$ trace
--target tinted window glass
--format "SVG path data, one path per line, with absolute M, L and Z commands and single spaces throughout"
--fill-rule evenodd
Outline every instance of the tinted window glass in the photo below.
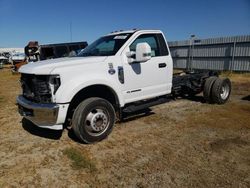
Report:
M 164 56 L 169 55 L 169 54 L 165 40 L 163 36 L 161 35 L 163 34 L 157 34 L 158 39 L 160 48 L 160 56 Z
M 41 60 L 50 59 L 54 57 L 54 51 L 52 47 L 51 48 L 50 47 L 46 48 L 41 48 L 41 58 L 40 56 Z
M 81 48 L 80 47 L 79 45 L 69 45 L 69 50 L 71 51 L 75 50 L 73 51 L 76 51 Z
M 68 56 L 68 50 L 66 46 L 57 46 L 59 47 L 55 47 L 56 53 L 58 58 L 59 57 L 64 57 Z

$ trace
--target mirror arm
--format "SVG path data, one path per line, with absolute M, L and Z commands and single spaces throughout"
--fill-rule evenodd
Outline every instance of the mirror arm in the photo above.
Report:
M 134 58 L 128 58 L 128 63 L 131 63 L 129 64 L 136 62 L 136 59 Z
M 132 51 L 128 51 L 130 52 L 126 52 L 126 56 L 130 58 L 130 57 L 135 56 L 136 52 Z
M 128 63 L 133 63 L 137 60 L 135 58 L 136 52 L 132 51 L 128 52 L 127 51 L 126 55 L 128 58 Z

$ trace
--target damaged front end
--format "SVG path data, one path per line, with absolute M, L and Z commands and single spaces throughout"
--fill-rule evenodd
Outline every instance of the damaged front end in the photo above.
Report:
M 58 123 L 58 116 L 61 105 L 55 103 L 55 94 L 57 90 L 60 86 L 60 79 L 59 75 L 43 75 L 25 74 L 21 74 L 21 79 L 20 79 L 22 90 L 22 95 L 17 96 L 17 102 L 19 109 L 20 115 L 31 121 L 40 127 L 48 128 L 57 130 L 62 128 L 62 123 Z
M 41 75 L 25 74 L 21 74 L 21 79 L 20 79 L 22 90 L 23 97 L 32 102 L 39 103 L 53 103 L 54 101 L 53 97 L 60 85 L 60 79 L 59 75 Z

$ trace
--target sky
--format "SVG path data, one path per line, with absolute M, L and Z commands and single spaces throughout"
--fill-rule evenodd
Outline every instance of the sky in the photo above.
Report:
M 163 31 L 166 36 L 168 41 L 183 40 L 188 39 L 191 34 L 195 34 L 199 39 L 226 36 L 245 35 L 250 33 L 250 0 L 136 0 L 40 0 L 0 0 L 0 47 L 24 47 L 30 40 L 37 40 L 41 44 L 71 42 L 70 26 L 71 24 L 72 37 L 72 41 L 83 41 L 92 42 L 99 37 L 115 30 L 124 30 L 136 28 L 141 29 L 159 29 Z

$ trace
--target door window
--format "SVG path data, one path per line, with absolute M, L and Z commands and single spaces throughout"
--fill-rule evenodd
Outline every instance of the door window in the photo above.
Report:
M 130 51 L 136 51 L 136 46 L 138 43 L 142 43 L 145 42 L 149 44 L 151 48 L 151 56 L 153 57 L 161 55 L 159 53 L 159 47 L 158 45 L 156 36 L 152 34 L 142 34 L 144 35 L 140 35 L 130 46 Z

